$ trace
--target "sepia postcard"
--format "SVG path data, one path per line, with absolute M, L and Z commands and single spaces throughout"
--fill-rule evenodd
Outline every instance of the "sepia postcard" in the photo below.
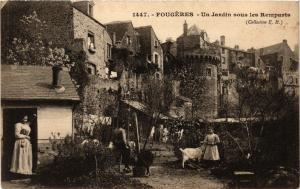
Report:
M 52 1 L 47 0 L 1 1 L 1 130 L 1 189 L 40 188 L 116 188 L 193 189 L 268 188 L 299 188 L 299 1 L 129 1 L 73 0 Z

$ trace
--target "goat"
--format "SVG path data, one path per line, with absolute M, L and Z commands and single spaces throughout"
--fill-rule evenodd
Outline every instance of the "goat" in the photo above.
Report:
M 196 160 L 196 158 L 199 162 L 202 159 L 204 151 L 204 147 L 206 146 L 203 145 L 197 148 L 189 148 L 181 149 L 183 148 L 178 149 L 182 152 L 182 168 L 184 168 L 184 165 L 186 161 L 192 159 L 192 160 Z

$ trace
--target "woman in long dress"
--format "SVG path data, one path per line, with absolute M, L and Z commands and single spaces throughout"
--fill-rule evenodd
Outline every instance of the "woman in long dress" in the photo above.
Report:
M 25 175 L 32 175 L 32 146 L 30 142 L 30 136 L 29 136 L 31 129 L 29 125 L 28 119 L 28 115 L 24 116 L 21 122 L 15 124 L 15 142 L 14 147 L 11 164 L 11 168 L 10 171 L 14 173 Z
M 220 140 L 218 135 L 213 132 L 213 129 L 210 128 L 208 131 L 208 133 L 205 138 L 204 141 L 205 146 L 205 150 L 203 158 L 209 164 L 207 165 L 211 165 L 214 164 L 220 160 L 220 157 L 217 144 L 220 143 Z

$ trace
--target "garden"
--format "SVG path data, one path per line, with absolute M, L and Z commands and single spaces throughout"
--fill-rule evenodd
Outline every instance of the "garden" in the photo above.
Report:
M 168 123 L 170 130 L 170 141 L 174 148 L 175 155 L 181 160 L 182 155 L 178 148 L 195 147 L 199 147 L 204 138 L 208 128 L 213 128 L 215 133 L 219 136 L 221 141 L 218 145 L 221 158 L 220 163 L 216 166 L 211 168 L 211 173 L 218 178 L 227 178 L 234 181 L 233 171 L 250 171 L 256 173 L 256 182 L 259 187 L 268 187 L 293 188 L 297 187 L 299 183 L 298 158 L 298 127 L 297 112 L 291 112 L 287 116 L 277 120 L 271 120 L 263 122 L 257 122 L 253 121 L 245 127 L 245 123 L 237 122 L 206 122 L 202 120 L 192 120 L 188 121 L 182 120 L 174 120 Z M 179 131 L 184 130 L 182 137 L 179 137 Z M 200 166 L 202 165 L 200 161 Z

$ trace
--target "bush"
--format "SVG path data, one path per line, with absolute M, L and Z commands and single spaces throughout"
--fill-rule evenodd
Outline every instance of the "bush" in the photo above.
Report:
M 114 164 L 114 157 L 112 151 L 104 147 L 99 141 L 95 140 L 85 140 L 84 144 L 79 140 L 74 140 L 70 137 L 66 137 L 61 143 L 55 143 L 57 150 L 57 155 L 52 163 L 40 169 L 38 175 L 38 180 L 46 184 L 81 184 L 85 180 L 84 178 L 93 176 L 94 177 L 98 176 L 98 173 L 111 169 Z
M 276 169 L 268 171 L 264 176 L 264 181 L 263 185 L 266 187 L 287 187 L 296 188 L 299 184 L 299 174 L 298 170 L 289 168 L 281 167 L 276 168 Z

